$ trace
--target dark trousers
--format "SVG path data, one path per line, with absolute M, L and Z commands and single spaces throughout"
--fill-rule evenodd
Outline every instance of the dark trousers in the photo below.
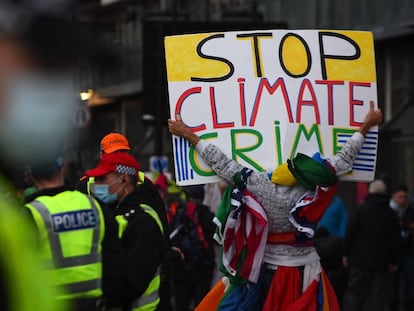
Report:
M 402 268 L 401 269 L 401 276 L 403 285 L 402 286 L 404 291 L 403 292 L 404 311 L 413 311 L 414 301 L 414 255 L 409 255 L 406 259 Z
M 343 299 L 342 311 L 376 311 L 387 310 L 389 302 L 389 294 L 391 290 L 391 285 L 392 283 L 390 274 L 387 272 L 373 272 L 355 267 L 351 267 L 349 272 L 347 285 Z
M 211 286 L 212 275 L 213 271 L 208 271 L 202 272 L 198 272 L 196 278 L 190 277 L 186 279 L 181 277 L 177 278 L 178 277 L 174 278 L 173 284 L 174 288 L 174 310 L 179 311 L 184 311 L 193 310 L 210 290 Z

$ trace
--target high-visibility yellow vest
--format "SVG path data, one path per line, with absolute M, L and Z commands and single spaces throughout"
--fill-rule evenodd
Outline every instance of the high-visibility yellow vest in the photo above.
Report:
M 55 286 L 62 287 L 65 293 L 56 298 L 61 299 L 70 299 L 80 297 L 98 297 L 102 295 L 101 285 L 102 275 L 101 244 L 105 231 L 102 211 L 96 200 L 77 191 L 65 191 L 54 196 L 39 196 L 36 200 L 25 205 L 31 212 L 39 232 L 39 245 L 42 258 L 47 266 L 53 271 L 53 278 Z
M 66 311 L 67 307 L 65 304 L 56 302 L 55 297 L 56 293 L 48 274 L 42 266 L 36 249 L 33 242 L 27 221 L 22 216 L 20 199 L 16 196 L 16 192 L 4 178 L 0 176 L 0 282 L 5 290 L 5 298 L 2 303 L 6 304 L 5 310 L 10 311 L 30 311 L 35 309 L 46 311 Z
M 148 311 L 155 310 L 160 300 L 158 291 L 160 284 L 160 269 L 158 269 L 155 275 L 144 292 L 142 296 L 132 302 L 132 311 Z M 119 226 L 119 233 L 118 231 L 119 238 L 122 238 L 123 233 L 126 229 L 128 225 L 128 219 L 131 213 L 130 211 L 124 215 L 115 216 Z M 138 205 L 143 209 L 143 211 L 151 216 L 157 224 L 159 226 L 161 234 L 163 234 L 163 227 L 158 215 L 154 209 L 149 206 L 145 204 Z

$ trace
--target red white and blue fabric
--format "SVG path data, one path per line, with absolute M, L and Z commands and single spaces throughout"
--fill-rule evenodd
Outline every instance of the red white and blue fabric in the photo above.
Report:
M 323 214 L 331 202 L 336 192 L 337 184 L 332 185 L 334 186 L 324 187 L 317 186 L 315 192 L 306 192 L 296 203 L 290 212 L 289 217 L 290 222 L 294 225 L 297 230 L 296 239 L 299 241 L 305 241 L 313 238 L 316 227 Z
M 263 208 L 253 195 L 246 190 L 234 186 L 231 198 L 232 209 L 226 222 L 224 230 L 223 243 L 222 263 L 228 272 L 233 276 L 237 274 L 251 282 L 256 283 L 259 277 L 263 260 L 268 232 L 267 217 Z M 243 249 L 245 250 L 241 270 L 238 269 L 238 265 Z

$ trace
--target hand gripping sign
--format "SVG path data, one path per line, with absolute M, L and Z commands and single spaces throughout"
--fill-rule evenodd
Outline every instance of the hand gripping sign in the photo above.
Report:
M 336 154 L 362 123 L 371 101 L 377 102 L 375 59 L 372 33 L 359 31 L 311 30 L 263 30 L 196 34 L 169 36 L 165 38 L 165 45 L 170 111 L 172 119 L 178 112 L 186 124 L 201 137 L 216 144 L 230 157 L 248 167 L 263 171 L 270 171 L 299 152 L 311 155 L 317 151 L 326 156 Z M 197 154 L 192 146 L 184 139 L 173 136 L 173 147 L 176 177 L 178 185 L 186 185 L 212 182 L 220 180 Z M 373 179 L 375 172 L 378 130 L 373 127 L 366 137 L 366 141 L 354 164 L 352 171 L 341 180 L 368 181 Z

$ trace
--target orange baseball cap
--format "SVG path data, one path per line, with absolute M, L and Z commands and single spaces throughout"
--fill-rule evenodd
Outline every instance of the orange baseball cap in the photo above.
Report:
M 126 137 L 121 134 L 117 133 L 111 133 L 103 137 L 100 143 L 100 151 L 104 153 L 111 153 L 120 150 L 131 150 L 129 143 Z

